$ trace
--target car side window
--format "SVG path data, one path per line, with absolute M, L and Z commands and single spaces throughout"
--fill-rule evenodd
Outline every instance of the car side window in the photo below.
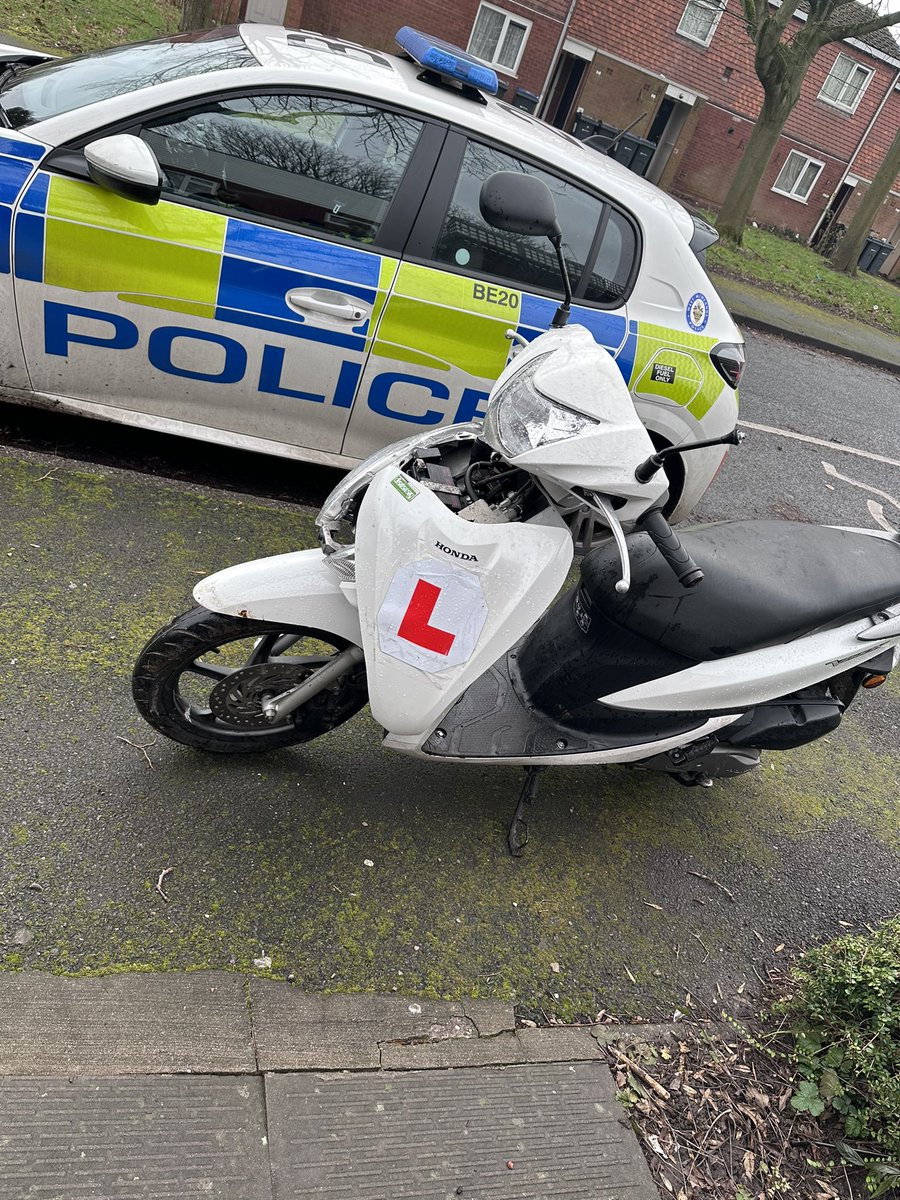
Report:
M 350 100 L 311 95 L 276 93 L 220 98 L 187 112 L 144 124 L 140 134 L 154 151 L 166 176 L 163 195 L 191 199 L 234 212 L 277 219 L 336 238 L 371 244 L 380 229 L 424 125 L 421 121 Z
M 620 303 L 624 301 L 629 285 L 637 253 L 637 241 L 635 229 L 622 213 L 610 208 L 606 224 L 601 233 L 599 245 L 589 272 L 583 298 L 588 301 L 603 304 Z
M 495 171 L 517 171 L 541 178 L 552 191 L 563 236 L 563 251 L 574 287 L 592 254 L 598 228 L 608 208 L 603 201 L 563 179 L 494 148 L 470 140 L 467 145 L 459 177 L 439 234 L 433 257 L 438 262 L 476 273 L 489 275 L 556 294 L 560 291 L 560 278 L 554 250 L 547 239 L 522 237 L 496 230 L 481 218 L 478 198 L 482 184 Z M 586 299 L 607 304 L 620 300 L 630 272 L 634 251 L 634 234 L 625 220 L 622 228 L 608 220 Z M 631 259 L 623 266 L 625 230 L 631 233 Z M 605 278 L 612 288 L 603 284 Z

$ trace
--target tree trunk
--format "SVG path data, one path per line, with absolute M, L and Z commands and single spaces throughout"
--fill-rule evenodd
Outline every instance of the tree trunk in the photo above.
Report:
M 742 242 L 743 232 L 757 189 L 777 144 L 792 107 L 791 103 L 779 98 L 773 101 L 767 95 L 725 199 L 719 211 L 716 226 L 720 235 L 737 244 Z
M 213 12 L 213 0 L 182 0 L 182 14 L 180 26 L 181 31 L 210 28 L 214 25 Z
M 898 129 L 890 148 L 831 259 L 832 267 L 853 276 L 857 271 L 857 262 L 866 238 L 870 231 L 872 221 L 888 194 L 900 169 L 900 129 Z

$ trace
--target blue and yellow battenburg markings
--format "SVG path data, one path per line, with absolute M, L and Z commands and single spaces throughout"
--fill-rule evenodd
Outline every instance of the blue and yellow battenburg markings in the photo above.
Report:
M 9 274 L 11 267 L 11 242 L 13 209 L 38 162 L 48 152 L 45 146 L 27 139 L 2 135 L 0 139 L 0 274 Z
M 455 368 L 479 380 L 494 380 L 506 364 L 510 348 L 505 332 L 511 326 L 529 341 L 548 328 L 558 302 L 363 250 L 180 204 L 139 205 L 85 182 L 34 171 L 42 146 L 0 138 L 0 151 L 8 141 L 24 156 L 0 154 L 0 271 L 9 272 L 10 213 L 21 194 L 13 235 L 16 278 L 79 292 L 113 294 L 122 302 L 330 345 L 354 355 L 343 362 L 331 397 L 283 388 L 284 348 L 265 344 L 259 369 L 259 390 L 350 409 L 367 355 L 407 363 L 418 372 L 386 371 L 372 381 L 367 405 L 386 417 L 421 424 L 438 424 L 447 414 L 430 409 L 417 415 L 390 408 L 389 391 L 397 383 L 416 384 L 435 400 L 451 401 L 451 389 L 439 377 Z M 637 394 L 671 400 L 701 418 L 722 391 L 707 354 L 713 339 L 636 322 L 617 313 L 575 306 L 572 316 L 614 355 L 623 376 Z M 247 347 L 225 334 L 172 325 L 151 332 L 147 349 L 150 364 L 167 373 L 218 383 L 239 382 L 247 370 Z M 137 346 L 138 326 L 118 312 L 45 301 L 45 351 L 66 357 L 72 344 L 121 349 Z M 310 323 L 286 303 L 287 292 L 319 287 L 356 297 L 369 312 L 357 325 L 338 331 Z M 225 350 L 224 367 L 214 375 L 174 365 L 171 345 L 179 336 L 216 344 Z M 482 415 L 488 392 L 465 387 L 455 420 Z M 668 346 L 677 362 L 677 386 L 661 385 L 652 365 L 665 360 Z M 105 327 L 94 335 L 70 330 L 70 316 L 92 318 Z M 422 377 L 423 369 L 439 378 Z

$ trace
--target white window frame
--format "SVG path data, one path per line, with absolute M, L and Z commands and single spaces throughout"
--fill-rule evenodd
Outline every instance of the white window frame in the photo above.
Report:
M 709 46 L 715 33 L 728 0 L 687 0 L 687 4 L 680 20 L 676 32 L 680 35 L 700 45 Z M 682 28 L 688 15 L 693 10 L 702 10 L 713 14 L 709 31 L 705 39 L 699 37 L 688 29 Z
M 875 72 L 851 56 L 839 51 L 821 88 L 817 98 L 830 105 L 846 112 L 855 112 Z M 865 79 L 856 93 L 855 98 L 851 103 L 847 103 L 840 99 L 836 99 L 826 94 L 825 89 L 837 65 L 842 58 L 846 60 L 852 64 L 853 70 L 849 78 L 843 85 L 842 92 L 852 86 L 852 80 L 857 70 L 865 72 Z
M 483 9 L 490 10 L 501 15 L 504 19 L 495 47 L 495 54 L 503 44 L 508 29 L 511 22 L 524 26 L 525 30 L 513 67 L 499 62 L 494 59 L 478 59 L 491 67 L 508 75 L 515 76 L 519 68 L 532 27 L 532 21 L 524 17 L 510 13 L 493 4 L 487 3 L 482 0 L 474 19 L 467 49 L 468 53 L 473 54 L 472 43 L 480 15 Z
M 810 196 L 820 177 L 825 164 L 795 149 L 791 149 L 780 170 L 775 182 L 772 187 L 772 191 L 807 205 Z M 807 191 L 803 194 L 778 187 L 778 181 L 784 173 L 792 156 L 802 159 L 803 163 L 797 178 L 801 180 L 805 174 L 808 165 L 818 166 L 818 170 L 811 180 Z

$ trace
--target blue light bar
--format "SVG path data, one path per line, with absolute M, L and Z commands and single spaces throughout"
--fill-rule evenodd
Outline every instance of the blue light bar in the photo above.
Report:
M 461 82 L 491 95 L 496 95 L 498 91 L 498 78 L 495 72 L 467 53 L 449 43 L 426 35 L 405 25 L 397 33 L 395 39 L 399 46 L 416 62 L 427 69 Z

